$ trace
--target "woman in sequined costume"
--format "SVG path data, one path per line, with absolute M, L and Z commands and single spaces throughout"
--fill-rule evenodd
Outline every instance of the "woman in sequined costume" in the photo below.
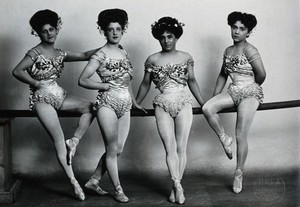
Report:
M 82 53 L 69 52 L 54 48 L 55 42 L 61 25 L 61 21 L 57 14 L 50 10 L 42 10 L 35 13 L 30 20 L 30 24 L 32 27 L 32 34 L 39 36 L 41 42 L 36 46 L 28 51 L 24 58 L 20 62 L 13 71 L 13 75 L 19 80 L 30 85 L 31 94 L 30 95 L 30 104 L 29 108 L 37 113 L 38 118 L 53 140 L 59 162 L 68 176 L 73 187 L 76 197 L 80 200 L 84 200 L 85 196 L 74 175 L 71 164 L 71 159 L 75 152 L 75 148 L 79 141 L 86 131 L 91 123 L 93 118 L 91 112 L 92 104 L 84 99 L 74 96 L 69 95 L 65 90 L 58 85 L 56 81 L 60 76 L 63 71 L 65 61 L 80 61 L 87 60 L 97 50 L 93 50 Z M 72 139 L 73 150 L 67 151 L 64 136 L 56 110 L 77 112 L 82 114 L 79 121 L 77 128 Z
M 234 175 L 233 190 L 236 194 L 242 191 L 242 176 L 248 151 L 247 136 L 249 129 L 259 104 L 263 102 L 263 93 L 261 85 L 265 81 L 266 73 L 262 61 L 257 49 L 246 40 L 257 23 L 256 17 L 251 14 L 237 12 L 233 12 L 228 15 L 228 24 L 231 28 L 231 34 L 233 41 L 233 45 L 228 47 L 224 52 L 223 63 L 220 74 L 219 74 L 213 96 L 203 107 L 203 112 L 208 122 L 219 138 L 229 159 L 232 159 L 232 155 L 231 144 L 233 139 L 229 136 L 225 134 L 224 129 L 217 114 L 221 110 L 235 106 L 237 109 L 236 134 L 237 148 L 237 165 Z M 226 91 L 222 91 L 229 75 L 232 81 Z
M 175 203 L 183 204 L 185 200 L 183 189 L 181 185 L 181 181 L 186 165 L 186 151 L 188 139 L 193 117 L 192 110 L 192 98 L 188 92 L 187 85 L 200 105 L 202 106 L 204 103 L 198 84 L 195 78 L 193 68 L 194 62 L 190 54 L 180 51 L 176 49 L 176 44 L 183 32 L 182 28 L 183 24 L 178 22 L 177 19 L 170 17 L 163 17 L 152 25 L 152 33 L 154 38 L 158 40 L 161 46 L 162 50 L 148 57 L 145 63 L 145 71 L 143 80 L 140 86 L 136 100 L 138 104 L 141 103 L 149 91 L 152 80 L 161 93 L 155 97 L 153 104 L 155 111 L 155 116 L 158 130 L 166 151 L 166 160 L 173 183 L 173 187 L 169 198 L 170 202 Z
M 119 43 L 127 27 L 128 19 L 127 14 L 124 10 L 118 9 L 108 9 L 101 12 L 98 16 L 98 25 L 101 34 L 104 34 L 107 39 L 106 44 L 97 51 L 92 57 L 79 78 L 79 85 L 88 89 L 98 90 L 98 95 L 94 104 L 97 109 L 97 116 L 98 122 L 105 144 L 105 152 L 102 156 L 94 173 L 85 185 L 85 187 L 96 192 L 102 196 L 108 193 L 100 188 L 99 182 L 107 170 L 115 190 L 114 198 L 119 202 L 129 202 L 128 198 L 124 193 L 120 183 L 118 172 L 117 158 L 122 152 L 129 132 L 130 122 L 130 111 L 132 104 L 136 107 L 141 109 L 136 103 L 134 96 L 132 96 L 131 81 L 133 74 L 133 70 L 130 62 L 127 53 Z M 96 81 L 90 78 L 96 73 L 100 76 L 101 82 Z

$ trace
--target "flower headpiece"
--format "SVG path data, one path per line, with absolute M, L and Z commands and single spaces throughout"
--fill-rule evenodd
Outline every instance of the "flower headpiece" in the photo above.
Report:
M 175 18 L 173 19 L 177 21 L 175 22 L 176 21 L 172 22 L 164 22 L 166 21 L 162 22 L 156 21 L 152 24 L 151 25 L 151 29 L 153 29 L 155 27 L 159 28 L 164 27 L 174 27 L 176 28 L 185 26 L 185 24 L 181 22 L 180 22 Z

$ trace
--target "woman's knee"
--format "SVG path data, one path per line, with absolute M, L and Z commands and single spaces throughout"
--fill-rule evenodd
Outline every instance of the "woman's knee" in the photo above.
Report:
M 213 114 L 213 111 L 211 106 L 208 102 L 206 103 L 202 106 L 202 111 L 205 116 L 209 116 Z
M 121 155 L 124 149 L 124 146 L 118 146 L 117 155 L 117 156 Z
M 186 147 L 182 146 L 178 146 L 177 149 L 177 153 L 179 157 L 185 157 L 186 155 Z
M 168 156 L 174 156 L 177 152 L 177 151 L 174 144 L 168 144 L 170 145 L 165 145 L 165 149 L 167 157 Z
M 93 103 L 91 102 L 83 102 L 77 109 L 78 112 L 82 114 L 92 113 L 93 107 Z
M 236 141 L 238 145 L 247 145 L 248 144 L 247 139 L 247 137 L 245 136 L 236 135 Z
M 88 113 L 92 113 L 93 107 L 93 103 L 91 102 L 86 102 L 83 107 L 82 110 L 82 112 L 83 114 Z
M 118 148 L 117 145 L 113 144 L 106 146 L 106 157 L 113 157 L 117 156 L 119 151 L 118 152 Z

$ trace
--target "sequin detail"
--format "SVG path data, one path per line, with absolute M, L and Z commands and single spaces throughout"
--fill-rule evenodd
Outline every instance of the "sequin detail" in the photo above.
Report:
M 192 104 L 192 97 L 188 94 L 185 91 L 181 90 L 174 89 L 172 92 L 170 91 L 163 93 L 160 94 L 155 97 L 153 101 L 153 105 L 154 107 L 158 106 L 168 113 L 169 113 L 172 118 L 175 118 L 186 104 Z
M 175 118 L 186 104 L 192 104 L 192 98 L 185 89 L 188 79 L 188 67 L 193 67 L 194 63 L 193 59 L 191 57 L 189 60 L 183 63 L 177 64 L 169 64 L 161 66 L 156 66 L 148 62 L 145 63 L 145 70 L 151 73 L 152 80 L 161 93 L 154 98 L 153 103 L 154 107 L 158 106 L 164 109 L 168 113 L 169 113 L 172 118 Z
M 259 103 L 263 103 L 263 97 L 264 99 L 262 87 L 257 84 L 258 83 L 254 83 L 252 84 L 251 84 L 241 88 L 232 84 L 230 84 L 227 90 L 228 92 L 231 96 L 235 104 L 235 105 L 239 105 L 242 101 L 248 98 L 253 98 L 253 97 L 257 99 Z
M 232 56 L 224 55 L 223 62 L 225 69 L 225 73 L 229 75 L 232 81 L 227 90 L 231 96 L 235 104 L 235 105 L 239 105 L 244 99 L 251 98 L 253 97 L 257 99 L 259 103 L 263 103 L 263 97 L 264 99 L 263 91 L 262 87 L 255 82 L 253 69 L 248 59 L 245 54 L 240 54 L 242 55 L 238 55 Z M 255 57 L 256 59 L 261 57 L 256 52 Z
M 111 91 L 99 92 L 96 99 L 96 100 L 94 104 L 95 108 L 99 109 L 100 108 L 104 106 L 105 107 L 109 108 L 114 111 L 117 116 L 117 118 L 121 118 L 126 112 L 130 111 L 132 105 L 130 93 L 129 94 L 128 90 L 109 90 Z
M 63 61 L 66 56 L 66 52 L 62 51 L 63 50 L 58 49 L 59 55 L 55 57 L 51 58 L 45 57 L 42 53 L 41 55 L 37 49 L 30 49 L 26 55 L 30 57 L 35 63 L 31 67 L 27 69 L 28 74 L 34 79 L 40 81 L 42 87 L 38 89 L 30 87 L 29 108 L 31 110 L 35 110 L 35 105 L 38 103 L 46 103 L 52 105 L 56 109 L 60 108 L 66 96 L 66 91 L 62 88 L 56 83 L 56 79 L 58 79 L 63 71 L 64 66 Z M 31 53 L 35 53 L 35 56 L 32 56 Z
M 132 105 L 132 101 L 131 96 L 128 90 L 129 84 L 131 80 L 133 75 L 133 71 L 132 66 L 127 56 L 126 51 L 122 49 L 126 55 L 126 58 L 122 59 L 117 59 L 107 58 L 105 53 L 100 49 L 90 58 L 99 61 L 99 66 L 96 71 L 100 78 L 103 83 L 110 83 L 110 90 L 103 92 L 99 91 L 95 102 L 94 106 L 99 109 L 103 106 L 107 107 L 113 110 L 116 114 L 118 118 L 122 117 L 126 112 L 130 111 Z

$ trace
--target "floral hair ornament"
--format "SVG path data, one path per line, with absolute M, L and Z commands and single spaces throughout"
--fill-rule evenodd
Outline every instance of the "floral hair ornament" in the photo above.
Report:
M 181 22 L 178 21 L 178 19 L 174 18 L 177 22 L 177 23 L 158 22 L 156 21 L 152 24 L 151 25 L 151 29 L 155 28 L 153 27 L 157 27 L 159 28 L 163 26 L 172 27 L 176 27 L 176 28 L 180 26 L 181 27 L 185 26 L 185 24 Z
M 59 18 L 58 16 L 56 28 L 57 32 L 62 28 L 62 25 L 63 23 L 60 16 Z M 38 34 L 32 27 L 31 32 L 31 34 L 35 36 L 38 36 Z

